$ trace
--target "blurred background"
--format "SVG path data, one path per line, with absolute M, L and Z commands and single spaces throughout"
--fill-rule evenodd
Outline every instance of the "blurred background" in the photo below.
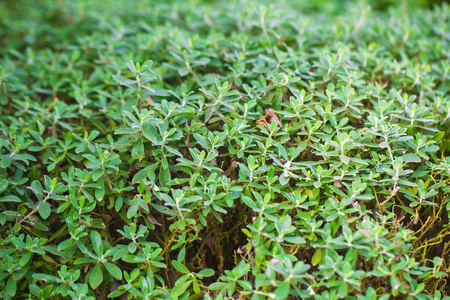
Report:
M 171 0 L 161 3 L 157 0 L 33 0 L 0 0 L 0 55 L 9 52 L 11 48 L 20 51 L 28 46 L 39 47 L 53 47 L 52 42 L 72 41 L 80 30 L 87 34 L 97 32 L 98 29 L 109 27 L 115 32 L 119 26 L 124 31 L 131 30 L 139 22 L 154 25 L 172 24 L 180 26 L 183 21 L 193 20 L 183 14 L 187 7 L 198 7 L 198 17 L 203 18 L 204 11 L 211 15 L 220 14 L 222 10 L 234 10 L 239 11 L 240 6 L 253 6 L 256 13 L 260 6 L 283 6 L 289 8 L 285 11 L 293 11 L 306 15 L 310 14 L 321 15 L 321 19 L 344 17 L 350 13 L 357 14 L 361 11 L 369 11 L 381 14 L 394 12 L 408 18 L 410 12 L 429 9 L 448 9 L 450 0 L 279 0 L 275 1 L 271 0 Z
M 334 11 L 337 13 L 346 11 L 344 9 L 348 4 L 355 5 L 363 3 L 368 4 L 375 9 L 383 11 L 395 7 L 402 7 L 412 9 L 432 7 L 434 5 L 444 3 L 450 3 L 450 0 L 283 0 L 279 1 L 257 1 L 260 2 L 267 2 L 268 4 L 285 3 L 293 3 L 303 10 L 307 9 L 317 11 Z M 69 3 L 76 5 L 83 5 L 87 3 L 91 3 L 97 6 L 119 7 L 124 4 L 134 7 L 147 4 L 152 5 L 159 0 L 108 0 L 104 1 L 88 0 L 76 0 L 72 1 L 60 0 L 36 0 L 31 2 L 27 0 L 0 0 L 0 7 L 4 9 L 11 9 L 26 10 L 32 8 L 41 7 L 56 6 Z M 223 2 L 224 6 L 229 2 L 237 2 L 235 1 L 205 0 L 200 1 L 185 1 L 189 3 L 194 2 L 198 4 L 218 3 Z M 167 1 L 176 3 L 180 1 Z M 249 0 L 249 4 L 253 1 Z

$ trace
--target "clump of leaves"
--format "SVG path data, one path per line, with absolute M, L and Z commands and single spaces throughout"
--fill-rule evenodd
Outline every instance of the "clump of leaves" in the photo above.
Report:
M 320 1 L 321 5 L 285 1 L 275 5 L 263 0 L 249 6 L 245 1 L 228 2 L 226 11 L 218 3 L 138 1 L 39 1 L 39 6 L 17 6 L 12 0 L 0 3 L 0 209 L 0 295 L 6 299 L 100 299 L 119 297 L 130 299 L 301 299 L 387 299 L 395 297 L 410 299 L 444 299 L 448 295 L 450 190 L 449 117 L 449 6 L 445 4 L 421 11 L 411 2 L 380 11 L 350 1 L 343 12 L 338 1 Z

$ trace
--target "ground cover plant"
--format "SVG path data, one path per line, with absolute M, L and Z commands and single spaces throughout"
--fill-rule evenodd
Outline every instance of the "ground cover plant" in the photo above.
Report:
M 376 2 L 373 7 L 358 2 L 236 1 L 227 2 L 177 1 L 39 1 L 33 4 L 25 1 L 0 1 L 0 294 L 3 299 L 294 299 L 444 299 L 449 293 L 449 191 L 450 160 L 449 41 L 450 5 L 422 6 L 420 2 Z

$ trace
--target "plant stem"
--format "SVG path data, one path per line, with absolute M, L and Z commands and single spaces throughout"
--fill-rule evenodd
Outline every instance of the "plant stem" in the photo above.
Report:
M 20 221 L 16 224 L 20 224 L 22 223 L 37 212 L 39 208 L 40 205 L 48 200 L 50 196 L 53 191 L 53 188 L 47 195 L 43 201 L 38 204 L 31 212 Z

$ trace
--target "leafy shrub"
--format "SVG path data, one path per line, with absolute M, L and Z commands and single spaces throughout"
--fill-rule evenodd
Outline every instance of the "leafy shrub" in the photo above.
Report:
M 449 31 L 450 7 L 446 4 L 422 12 L 403 5 L 380 12 L 351 2 L 343 13 L 331 3 L 324 3 L 323 12 L 308 13 L 309 4 L 234 1 L 223 6 L 219 3 L 139 1 L 38 1 L 34 8 L 8 2 L 0 3 L 1 52 L 0 71 L 0 290 L 4 299 L 85 299 L 123 297 L 138 299 L 267 299 L 305 298 L 324 299 L 387 299 L 393 297 L 412 299 L 441 299 L 448 294 L 449 250 L 449 133 Z

